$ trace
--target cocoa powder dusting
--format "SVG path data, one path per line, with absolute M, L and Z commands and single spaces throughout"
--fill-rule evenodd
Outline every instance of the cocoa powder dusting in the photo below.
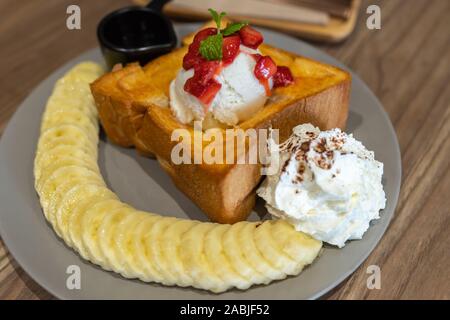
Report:
M 282 173 L 286 172 L 286 169 L 289 164 L 290 160 L 290 159 L 289 157 L 283 165 L 281 171 Z

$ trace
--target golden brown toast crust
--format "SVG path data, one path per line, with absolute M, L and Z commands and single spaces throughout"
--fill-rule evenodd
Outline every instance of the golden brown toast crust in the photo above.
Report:
M 169 174 L 179 189 L 189 196 L 213 221 L 224 223 L 232 223 L 246 219 L 254 205 L 255 199 L 255 189 L 261 178 L 259 164 L 186 164 L 176 165 L 171 162 L 171 150 L 179 142 L 171 141 L 172 130 L 179 128 L 185 128 L 193 132 L 193 128 L 178 122 L 168 107 L 169 85 L 181 67 L 182 59 L 188 48 L 183 47 L 151 62 L 142 68 L 135 64 L 129 65 L 120 70 L 108 73 L 100 78 L 90 86 L 98 109 L 101 122 L 109 138 L 114 142 L 125 147 L 135 146 L 140 153 L 148 155 L 155 155 L 162 166 Z M 266 45 L 260 45 L 262 54 L 271 56 L 277 64 L 290 67 L 295 79 L 295 83 L 287 87 L 275 89 L 266 106 L 251 118 L 239 124 L 239 128 L 276 128 L 280 130 L 280 141 L 285 140 L 291 133 L 292 128 L 301 123 L 309 122 L 324 130 L 338 127 L 344 130 L 347 118 L 350 86 L 350 75 L 340 69 L 324 64 Z

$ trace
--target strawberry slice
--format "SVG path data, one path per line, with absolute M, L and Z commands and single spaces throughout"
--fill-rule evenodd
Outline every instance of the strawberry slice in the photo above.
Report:
M 251 55 L 256 62 L 258 62 L 258 61 L 262 56 L 261 54 L 257 53 Z
M 217 34 L 217 28 L 206 28 L 201 30 L 194 36 L 193 43 L 199 43 L 203 40 L 207 38 L 208 36 Z
M 188 51 L 186 54 L 183 58 L 183 69 L 188 70 L 194 67 L 194 66 L 202 61 L 202 57 L 199 53 L 199 50 L 200 42 L 193 42 L 193 43 L 189 45 Z
M 184 90 L 189 93 L 198 98 L 203 104 L 208 105 L 214 98 L 217 93 L 221 88 L 221 84 L 214 79 L 214 76 L 220 66 L 220 61 L 202 61 L 202 62 L 194 66 L 194 75 L 186 81 L 184 86 Z
M 201 84 L 202 85 L 206 85 L 214 76 L 216 72 L 220 65 L 220 62 L 216 60 L 212 60 L 214 61 L 204 61 L 201 63 L 194 66 L 194 74 L 193 78 L 195 78 L 197 82 Z
M 186 81 L 184 86 L 184 90 L 189 93 L 196 97 L 205 105 L 209 105 L 212 101 L 221 87 L 220 83 L 213 79 L 210 79 L 205 85 L 199 82 L 193 77 Z
M 194 67 L 196 66 L 194 65 L 200 64 L 203 60 L 203 58 L 197 53 L 193 51 L 188 51 L 184 57 L 183 58 L 183 68 L 186 70 L 188 70 Z
M 277 67 L 275 63 L 270 57 L 271 56 L 261 56 L 257 62 L 255 66 L 254 73 L 257 79 L 261 81 L 267 80 L 274 75 L 277 71 Z
M 200 42 L 194 42 L 190 44 L 188 48 L 188 52 L 198 54 L 199 52 Z
M 261 33 L 254 29 L 249 26 L 245 26 L 239 30 L 239 34 L 242 40 L 242 43 L 246 46 L 255 49 L 257 49 L 259 45 L 263 42 L 263 37 Z
M 294 79 L 292 74 L 289 68 L 285 66 L 278 66 L 276 72 L 273 77 L 273 81 L 274 87 L 283 87 L 293 83 Z
M 192 43 L 189 46 L 188 52 L 183 58 L 183 67 L 186 71 L 192 68 L 196 65 L 206 60 L 200 55 L 199 51 L 200 43 L 209 36 L 217 33 L 217 28 L 205 28 L 207 29 L 200 30 L 195 36 Z
M 238 55 L 241 42 L 240 36 L 239 38 L 238 34 L 233 36 L 225 37 L 223 40 L 223 44 L 222 48 L 223 56 L 222 60 L 224 64 L 228 64 L 232 63 L 235 58 Z

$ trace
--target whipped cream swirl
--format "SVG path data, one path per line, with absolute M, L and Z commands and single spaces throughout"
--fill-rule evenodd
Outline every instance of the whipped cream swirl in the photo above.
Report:
M 270 148 L 272 152 L 279 152 L 279 160 L 277 174 L 268 176 L 256 193 L 266 201 L 267 210 L 275 217 L 288 220 L 298 230 L 309 234 L 315 238 L 339 247 L 343 247 L 346 241 L 352 239 L 360 239 L 368 228 L 371 220 L 379 218 L 379 211 L 385 207 L 386 199 L 382 184 L 383 164 L 374 159 L 374 153 L 368 150 L 358 141 L 349 135 L 337 129 L 322 132 L 310 124 L 298 125 L 293 130 L 293 135 L 281 145 Z

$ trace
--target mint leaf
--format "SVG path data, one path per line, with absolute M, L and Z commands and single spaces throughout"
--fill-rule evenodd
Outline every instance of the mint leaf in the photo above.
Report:
M 226 28 L 221 31 L 221 34 L 222 32 L 224 36 L 228 36 L 237 32 L 243 27 L 249 24 L 247 23 L 249 22 L 241 22 L 237 23 L 234 23 L 228 24 Z
M 222 49 L 223 37 L 221 33 L 218 34 L 214 35 L 213 35 L 206 38 L 205 40 L 201 41 L 199 49 L 200 54 L 207 60 L 211 61 L 212 60 L 221 60 L 222 58 Z
M 208 10 L 211 14 L 217 26 L 217 28 L 219 31 L 220 32 L 221 23 L 222 17 L 226 15 L 226 13 L 224 12 L 219 13 L 213 9 L 209 8 Z

